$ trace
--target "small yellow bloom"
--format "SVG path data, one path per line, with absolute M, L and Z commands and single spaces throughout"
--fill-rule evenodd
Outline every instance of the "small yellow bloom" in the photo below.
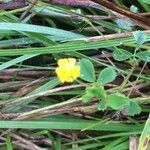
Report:
M 72 58 L 66 58 L 62 59 L 59 59 L 58 62 L 58 66 L 55 71 L 56 71 L 57 76 L 62 83 L 67 82 L 72 82 L 79 77 L 80 77 L 80 66 L 76 65 L 76 59 Z

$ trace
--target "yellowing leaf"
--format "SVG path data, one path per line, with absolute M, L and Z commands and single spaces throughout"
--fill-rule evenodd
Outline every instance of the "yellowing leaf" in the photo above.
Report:
M 138 148 L 138 150 L 149 150 L 147 148 L 149 144 L 150 138 L 150 115 L 146 122 L 144 128 L 140 137 Z

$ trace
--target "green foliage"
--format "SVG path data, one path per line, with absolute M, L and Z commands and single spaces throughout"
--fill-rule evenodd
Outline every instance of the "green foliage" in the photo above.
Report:
M 104 69 L 100 72 L 100 73 L 98 77 L 98 78 L 97 82 L 101 85 L 104 85 L 108 83 L 113 81 L 116 77 L 117 75 L 114 69 L 112 68 L 114 67 L 108 67 Z
M 126 106 L 125 107 L 125 111 L 127 115 L 132 116 L 137 115 L 141 113 L 141 108 L 138 104 L 137 102 L 130 100 L 130 104 Z
M 150 4 L 150 0 L 139 0 L 142 2 L 148 4 Z
M 107 96 L 106 92 L 103 87 L 98 85 L 99 84 L 93 84 L 93 86 L 89 87 L 87 87 L 85 93 L 82 97 L 82 101 L 84 102 L 88 102 L 92 100 L 92 98 L 96 98 L 100 101 L 97 106 L 98 109 L 103 111 L 109 107 L 115 110 L 119 110 L 125 107 L 127 114 L 133 116 L 140 113 L 141 111 L 141 109 L 137 103 L 132 101 L 127 97 L 124 95 L 120 93 L 115 93 L 108 95 Z
M 93 84 L 93 86 L 89 87 L 86 88 L 85 95 L 82 96 L 83 102 L 87 102 L 91 100 L 91 98 L 95 97 L 100 100 L 103 99 L 105 99 L 106 95 L 106 93 L 103 87 L 96 84 Z
M 39 33 L 49 35 L 56 38 L 72 39 L 81 38 L 85 36 L 78 34 L 71 32 L 59 29 L 48 27 L 41 26 L 35 25 L 26 24 L 20 23 L 10 23 L 0 22 L 0 31 L 9 31 L 11 30 L 21 32 L 26 32 Z
M 8 134 L 6 140 L 7 150 L 13 150 L 12 141 L 11 143 L 11 138 Z
M 146 42 L 147 37 L 145 33 L 142 31 L 135 31 L 133 34 L 135 39 L 136 45 L 137 43 L 137 47 L 138 49 L 141 45 L 142 46 L 143 43 Z
M 91 61 L 87 59 L 84 58 L 80 60 L 79 65 L 80 63 L 80 67 L 81 79 L 82 79 L 89 82 L 94 82 L 95 80 L 95 74 L 94 67 Z
M 118 131 L 116 132 L 123 131 L 127 131 L 129 132 L 134 130 L 134 132 L 142 130 L 143 126 L 136 126 L 128 124 L 118 124 L 111 122 L 108 123 L 104 122 L 100 123 L 102 124 L 98 124 L 100 121 L 88 120 L 82 119 L 79 121 L 67 120 L 69 119 L 63 118 L 62 120 L 60 119 L 54 118 L 56 119 L 51 118 L 50 117 L 48 121 L 42 120 L 41 122 L 40 120 L 38 121 L 32 120 L 34 121 L 16 121 L 14 120 L 10 121 L 6 120 L 1 120 L 0 123 L 0 128 L 3 129 L 9 128 L 16 129 L 20 128 L 27 129 L 49 129 L 47 130 L 53 129 L 66 130 L 66 129 L 71 131 L 74 130 L 81 130 L 86 128 L 88 130 L 99 131 Z M 94 125 L 92 124 L 97 124 L 99 125 L 95 126 L 93 127 L 95 128 L 87 128 L 88 127 Z
M 131 100 L 127 97 L 124 95 L 120 93 L 115 93 L 108 95 L 107 94 L 103 87 L 104 86 L 100 86 L 97 84 L 93 84 L 93 86 L 87 87 L 85 93 L 82 97 L 82 101 L 86 103 L 87 102 L 91 101 L 94 97 L 98 99 L 100 101 L 97 106 L 98 110 L 104 111 L 105 110 L 109 107 L 115 110 L 119 110 L 123 108 L 125 108 L 125 111 L 128 116 L 133 116 L 139 114 L 141 112 L 141 108 L 140 107 L 135 101 Z
M 125 106 L 129 105 L 130 101 L 129 98 L 124 95 L 120 93 L 115 93 L 108 95 L 106 98 L 106 102 L 107 106 L 113 108 L 111 109 L 119 110 Z
M 131 58 L 132 57 L 132 53 L 129 52 L 123 49 L 117 49 L 115 50 L 114 50 L 113 54 L 113 58 L 118 61 L 124 61 Z
M 124 141 L 128 138 L 126 136 L 124 137 L 120 137 L 113 141 L 109 143 L 105 146 L 106 147 L 101 150 L 111 150 L 109 149 L 117 150 L 117 149 L 121 150 L 125 149 L 121 146 L 121 144 L 124 144 Z M 128 149 L 128 144 L 129 143 L 125 142 L 126 143 L 126 147 L 125 150 L 127 147 Z
M 146 51 L 138 52 L 136 55 L 138 58 L 146 62 L 150 62 L 150 50 Z
M 3 70 L 16 64 L 24 61 L 33 57 L 37 56 L 37 54 L 31 55 L 27 55 L 29 54 L 25 55 L 19 57 L 6 62 L 6 63 L 1 64 L 0 66 L 0 70 Z
M 92 86 L 88 86 L 85 91 L 85 93 L 82 97 L 82 101 L 86 103 L 87 102 L 89 102 L 93 99 L 91 98 L 95 98 L 100 101 L 97 106 L 98 109 L 103 111 L 107 109 L 107 107 L 109 107 L 115 110 L 119 110 L 123 108 L 125 108 L 128 115 L 133 116 L 140 113 L 141 111 L 141 109 L 137 103 L 132 101 L 127 97 L 121 93 L 115 93 L 108 95 L 104 89 L 103 85 L 105 85 L 105 84 L 113 81 L 117 75 L 113 67 L 107 67 L 101 71 L 98 77 L 97 83 L 93 83 Z M 93 82 L 95 80 L 94 67 L 91 61 L 90 61 L 86 59 L 82 59 L 80 60 L 81 74 L 81 78 L 85 80 L 85 81 L 89 81 Z
M 104 99 L 100 101 L 97 106 L 98 110 L 99 110 L 103 111 L 107 109 L 107 103 L 105 99 Z
M 95 41 L 94 42 L 76 41 L 71 41 L 67 43 L 64 43 L 52 46 L 42 47 L 38 48 L 34 47 L 30 48 L 15 48 L 15 51 L 13 48 L 5 49 L 6 50 L 2 49 L 0 51 L 0 56 L 15 56 L 29 54 L 44 54 L 61 53 L 65 52 L 67 53 L 79 51 L 84 51 L 84 50 L 88 51 L 92 49 L 94 50 L 92 51 L 96 51 L 96 49 L 101 48 L 107 48 L 121 45 L 123 43 L 127 43 L 129 42 L 134 43 L 135 41 L 133 37 L 129 38 L 130 39 L 122 38 L 109 40 L 109 45 L 107 41 L 103 41 L 99 42 Z M 22 44 L 22 39 L 19 40 L 20 45 L 23 45 L 25 44 L 25 42 Z M 54 40 L 61 40 L 61 38 L 51 38 Z M 12 40 L 12 46 L 14 46 L 15 42 L 14 44 Z M 31 42 L 26 39 L 28 41 L 29 45 L 30 43 Z M 150 36 L 149 34 L 149 38 L 150 40 Z M 34 41 L 34 43 L 38 43 L 36 42 Z M 7 41 L 6 39 L 5 44 Z M 9 41 L 10 43 L 10 40 Z

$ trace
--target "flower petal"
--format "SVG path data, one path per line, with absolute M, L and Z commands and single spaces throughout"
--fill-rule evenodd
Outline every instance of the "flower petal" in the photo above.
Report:
M 76 65 L 76 59 L 72 58 L 66 58 L 58 60 L 58 68 L 57 66 L 55 72 L 56 72 L 58 79 L 59 77 L 60 82 L 64 83 L 65 82 L 72 82 L 79 77 L 80 77 L 80 66 Z

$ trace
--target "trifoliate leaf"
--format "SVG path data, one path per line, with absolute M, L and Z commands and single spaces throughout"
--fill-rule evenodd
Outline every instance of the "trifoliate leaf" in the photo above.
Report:
M 100 72 L 100 73 L 98 77 L 98 78 L 97 82 L 101 85 L 105 85 L 107 83 L 111 82 L 115 79 L 117 75 L 115 69 L 114 71 L 113 67 L 108 67 L 104 69 Z
M 146 62 L 150 62 L 150 50 L 148 51 L 146 51 L 138 52 L 136 55 L 138 58 Z
M 95 80 L 95 74 L 94 67 L 91 61 L 87 59 L 83 58 L 82 60 L 81 58 L 79 65 L 80 63 L 80 74 L 81 74 L 80 78 L 86 81 L 90 82 L 94 82 Z
M 147 37 L 147 35 L 142 31 L 136 31 L 133 33 L 137 46 L 138 47 L 139 47 L 146 41 Z
M 134 101 L 130 101 L 130 104 L 126 106 L 125 107 L 125 111 L 127 115 L 132 116 L 136 115 L 141 113 L 141 109 L 139 105 Z
M 113 53 L 113 58 L 118 61 L 124 61 L 132 57 L 132 53 L 129 52 L 125 50 L 121 49 L 116 49 Z
M 107 106 L 111 107 L 112 109 L 119 110 L 125 106 L 129 105 L 130 103 L 130 102 L 129 98 L 124 95 L 120 93 L 114 93 L 112 94 L 107 96 L 106 99 Z

